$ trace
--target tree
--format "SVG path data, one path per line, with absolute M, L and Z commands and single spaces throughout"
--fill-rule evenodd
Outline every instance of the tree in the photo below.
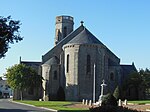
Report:
M 125 81 L 123 85 L 123 87 L 124 91 L 125 91 L 130 88 L 131 89 L 133 90 L 134 89 L 136 94 L 133 96 L 137 97 L 135 98 L 138 99 L 140 95 L 138 94 L 140 93 L 144 94 L 142 95 L 142 99 L 143 99 L 146 97 L 144 96 L 147 90 L 150 89 L 150 70 L 148 69 L 144 69 L 146 70 L 141 69 L 141 70 L 138 71 L 140 72 L 134 72 L 130 74 L 129 75 L 127 79 Z
M 121 92 L 119 87 L 118 85 L 114 91 L 113 95 L 117 100 L 120 99 L 120 92 Z
M 32 68 L 23 64 L 17 64 L 19 65 L 15 65 L 10 68 L 7 69 L 7 73 L 6 74 L 7 78 L 7 82 L 9 86 L 13 89 L 17 89 L 20 90 L 21 101 L 23 98 L 23 93 L 22 93 L 24 89 L 27 89 L 31 87 L 39 87 L 42 83 L 42 77 L 39 75 L 37 75 L 36 71 Z
M 146 68 L 144 71 L 142 68 L 139 72 L 140 76 L 141 74 L 142 80 L 142 84 L 141 84 L 143 92 L 143 97 L 141 97 L 145 99 L 147 96 L 146 97 L 146 93 L 147 95 L 150 94 L 150 70 Z
M 127 81 L 127 85 L 128 89 L 133 89 L 134 88 L 136 94 L 134 96 L 136 97 L 133 99 L 139 99 L 139 88 L 141 88 L 142 83 L 142 79 L 141 75 L 137 72 L 134 72 L 130 74 Z
M 146 68 L 145 70 L 141 69 L 139 72 L 139 73 L 142 78 L 142 83 L 145 89 L 146 88 L 150 88 L 150 70 Z
M 9 16 L 5 18 L 1 16 L 0 17 L 0 59 L 5 56 L 5 54 L 8 50 L 10 48 L 9 44 L 15 44 L 13 43 L 18 42 L 22 40 L 24 38 L 20 36 L 20 34 L 19 30 L 21 23 L 20 25 L 20 21 L 13 20 L 12 21 L 11 16 Z

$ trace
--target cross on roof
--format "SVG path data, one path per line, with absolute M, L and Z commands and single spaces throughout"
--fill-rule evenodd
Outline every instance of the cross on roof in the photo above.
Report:
M 85 22 L 82 21 L 80 22 L 83 27 L 83 23 Z

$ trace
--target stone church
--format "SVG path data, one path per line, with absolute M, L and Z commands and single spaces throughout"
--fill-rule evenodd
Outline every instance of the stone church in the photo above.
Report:
M 104 79 L 107 84 L 107 91 L 113 92 L 117 85 L 121 85 L 125 77 L 131 72 L 136 70 L 134 64 L 128 65 L 120 65 L 120 59 L 109 49 L 83 25 L 83 21 L 78 28 L 74 30 L 74 18 L 70 16 L 56 16 L 55 34 L 54 47 L 47 52 L 47 53 L 42 56 L 42 62 L 41 67 L 42 71 L 42 75 L 44 79 L 43 84 L 43 100 L 47 101 L 50 100 L 56 100 L 58 96 L 59 87 L 63 89 L 65 96 L 65 100 L 76 101 L 80 101 L 83 99 L 93 99 L 93 84 L 95 80 L 95 91 L 96 100 L 98 100 L 100 93 L 100 85 Z M 94 73 L 96 78 L 94 80 Z
M 26 64 L 27 66 L 31 66 L 37 70 L 38 75 L 42 75 L 43 79 L 43 83 L 39 90 L 34 90 L 34 88 L 29 89 L 24 92 L 26 99 L 36 99 L 41 98 L 45 101 L 54 100 L 58 100 L 62 93 L 65 100 L 74 101 L 81 101 L 82 99 L 86 99 L 93 100 L 93 90 L 95 84 L 95 96 L 98 101 L 100 93 L 102 80 L 105 80 L 107 87 L 107 92 L 113 92 L 117 85 L 121 85 L 123 81 L 131 72 L 136 71 L 136 69 L 133 62 L 131 65 L 120 65 L 120 59 L 109 49 L 83 25 L 83 21 L 78 28 L 74 30 L 74 21 L 73 17 L 69 16 L 57 16 L 56 19 L 55 30 L 55 34 L 54 47 L 47 52 L 47 53 L 42 56 L 42 62 L 22 61 L 20 57 L 20 63 Z M 19 99 L 19 95 L 17 91 L 14 95 L 15 99 Z M 131 93 L 127 93 L 128 98 L 133 97 Z

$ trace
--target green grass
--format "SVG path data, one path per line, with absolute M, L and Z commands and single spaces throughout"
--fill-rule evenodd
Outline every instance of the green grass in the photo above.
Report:
M 128 103 L 139 104 L 139 105 L 142 104 L 150 104 L 150 100 L 139 100 L 135 101 L 128 101 Z
M 26 100 L 22 101 L 18 100 L 16 101 L 19 102 L 33 105 L 39 107 L 44 107 L 52 109 L 59 110 L 59 112 L 89 112 L 89 109 L 85 108 L 73 108 L 67 107 L 67 105 L 71 105 L 76 103 L 78 102 L 74 102 L 60 101 L 34 101 Z M 139 104 L 139 105 L 142 104 L 150 104 L 150 100 L 138 100 L 140 101 L 136 100 L 138 101 L 128 101 L 128 103 Z
M 60 101 L 27 101 L 29 100 L 21 101 L 17 100 L 17 102 L 19 102 L 33 105 L 39 107 L 44 107 L 57 110 L 61 111 L 70 112 L 88 112 L 90 111 L 86 108 L 73 108 L 67 107 L 65 106 L 70 105 L 78 102 L 72 102 L 62 101 L 64 102 Z

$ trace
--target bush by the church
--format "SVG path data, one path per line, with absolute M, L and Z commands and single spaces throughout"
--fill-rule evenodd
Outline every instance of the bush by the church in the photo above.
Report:
M 119 86 L 118 85 L 114 91 L 113 95 L 117 100 L 121 99 L 121 91 Z
M 65 101 L 65 94 L 64 89 L 60 86 L 57 92 L 57 100 L 60 101 Z
M 121 107 L 109 105 L 102 105 L 104 106 L 94 107 L 96 108 L 92 108 L 88 109 L 91 111 L 89 112 L 140 112 L 142 111 L 133 110 L 125 107 Z
M 112 94 L 108 93 L 108 94 L 102 97 L 102 104 L 100 105 L 108 105 L 117 106 L 118 104 L 116 99 Z

